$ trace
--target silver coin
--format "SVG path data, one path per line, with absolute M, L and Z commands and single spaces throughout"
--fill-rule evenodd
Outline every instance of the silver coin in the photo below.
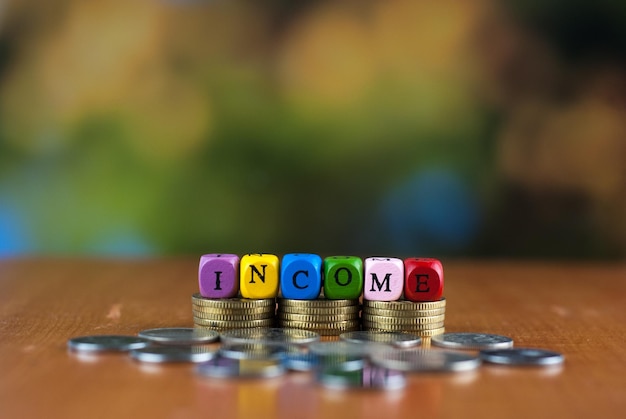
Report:
M 391 369 L 410 372 L 423 372 L 468 371 L 480 367 L 481 361 L 479 357 L 471 354 L 456 352 L 436 350 L 425 350 L 394 350 L 380 351 L 373 354 L 370 361 L 375 365 Z
M 236 359 L 255 359 L 259 360 L 266 359 L 277 359 L 282 357 L 289 349 L 287 345 L 256 343 L 244 343 L 242 344 L 235 344 L 223 345 L 220 349 L 220 355 L 227 358 Z
M 291 352 L 289 353 L 285 353 L 281 359 L 282 363 L 287 369 L 295 371 L 311 371 L 319 367 L 320 363 L 320 357 L 315 354 L 309 352 L 297 353 Z
M 373 366 L 366 366 L 358 370 L 348 371 L 333 369 L 318 369 L 315 375 L 316 381 L 323 386 L 328 388 L 340 390 L 349 389 L 368 389 L 397 390 L 406 386 L 406 378 L 404 372 Z
M 348 342 L 357 343 L 371 343 L 392 345 L 394 346 L 406 348 L 420 345 L 422 340 L 419 336 L 410 333 L 400 332 L 393 332 L 385 333 L 387 332 L 364 331 L 353 331 L 351 332 L 347 332 L 340 335 L 340 339 Z
M 366 357 L 372 352 L 372 345 L 365 345 L 358 343 L 343 341 L 331 341 L 329 342 L 316 342 L 309 345 L 309 351 L 315 354 L 325 356 L 331 355 L 348 356 L 357 356 Z
M 205 344 L 217 341 L 219 338 L 219 333 L 213 330 L 196 328 L 157 328 L 144 330 L 138 333 L 138 336 L 156 343 L 174 345 L 184 345 Z
M 459 349 L 501 349 L 513 347 L 513 339 L 506 336 L 492 334 L 478 333 L 444 333 L 444 334 L 433 336 L 431 340 L 431 344 L 441 347 Z
M 67 345 L 69 349 L 76 351 L 99 352 L 123 352 L 143 348 L 149 346 L 150 342 L 140 337 L 121 335 L 95 335 L 91 336 L 86 336 L 76 337 L 68 340 Z
M 320 334 L 308 330 L 288 328 L 251 328 L 247 329 L 235 329 L 221 333 L 221 341 L 227 344 L 242 343 L 255 343 L 278 344 L 307 344 L 320 341 Z
M 330 342 L 315 342 L 309 346 L 309 352 L 319 357 L 320 363 L 320 367 L 325 368 L 330 368 L 343 371 L 352 371 L 363 368 L 369 355 L 374 351 L 375 347 L 381 347 L 381 345 L 376 345 L 372 344 L 366 345 L 343 341 L 334 341 Z
M 135 359 L 142 362 L 157 363 L 180 362 L 190 362 L 195 363 L 206 362 L 212 359 L 216 356 L 217 350 L 213 349 L 200 348 L 196 346 L 192 347 L 160 346 L 153 346 L 130 351 L 130 356 Z
M 513 348 L 507 349 L 482 350 L 479 355 L 483 361 L 498 364 L 513 365 L 536 366 L 543 366 L 558 365 L 564 363 L 564 356 L 557 352 L 540 349 L 530 348 Z
M 406 386 L 406 374 L 401 371 L 381 367 L 373 365 L 369 365 L 364 368 L 363 375 L 363 388 L 367 388 L 389 390 L 396 390 Z
M 270 378 L 282 375 L 287 371 L 280 360 L 242 360 L 227 358 L 218 356 L 213 359 L 205 363 L 199 365 L 197 369 L 198 374 L 209 377 L 216 378 Z

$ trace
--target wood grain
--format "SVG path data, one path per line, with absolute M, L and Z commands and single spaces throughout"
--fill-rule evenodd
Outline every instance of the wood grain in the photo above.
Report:
M 0 418 L 74 418 L 147 417 L 162 418 L 226 417 L 230 418 L 265 417 L 298 418 L 479 417 L 505 418 L 623 417 L 626 406 L 626 265 L 603 265 L 484 262 L 444 262 L 447 300 L 446 325 L 448 331 L 481 331 L 512 336 L 518 346 L 539 347 L 564 352 L 567 361 L 561 369 L 483 367 L 474 373 L 412 375 L 405 390 L 390 392 L 357 391 L 339 392 L 316 387 L 309 374 L 300 373 L 266 381 L 235 381 L 213 380 L 196 376 L 189 365 L 152 366 L 136 363 L 124 355 L 80 356 L 66 351 L 66 339 L 83 334 L 135 334 L 144 328 L 192 325 L 190 295 L 197 290 L 197 259 L 158 260 L 96 260 L 20 259 L 0 261 Z

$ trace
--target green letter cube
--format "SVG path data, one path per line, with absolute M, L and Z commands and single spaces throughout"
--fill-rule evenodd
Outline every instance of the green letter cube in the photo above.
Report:
M 363 288 L 363 263 L 361 258 L 352 256 L 332 256 L 324 258 L 324 293 L 326 298 L 331 299 L 358 299 L 361 295 Z

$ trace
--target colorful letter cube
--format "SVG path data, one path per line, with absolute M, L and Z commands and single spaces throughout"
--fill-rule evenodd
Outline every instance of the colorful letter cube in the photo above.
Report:
M 322 260 L 320 256 L 315 254 L 285 254 L 282 259 L 281 265 L 280 288 L 283 298 L 290 299 L 308 300 L 318 298 L 321 290 L 322 282 Z
M 413 302 L 435 301 L 440 300 L 443 293 L 444 283 L 443 266 L 439 260 L 431 258 L 408 258 L 404 260 L 405 274 L 405 285 L 404 290 L 405 298 Z
M 279 260 L 277 256 L 272 254 L 246 254 L 241 258 L 240 267 L 240 290 L 243 298 L 260 299 L 273 298 L 277 296 L 279 284 Z
M 201 256 L 199 266 L 199 274 L 198 272 L 200 294 L 204 297 L 211 298 L 228 298 L 236 296 L 239 290 L 239 256 L 232 254 L 207 254 Z
M 324 258 L 324 293 L 326 298 L 331 299 L 355 299 L 359 298 L 363 289 L 363 262 L 359 257 L 349 256 L 333 256 Z
M 377 257 L 365 258 L 364 265 L 364 298 L 368 300 L 383 301 L 392 301 L 400 299 L 404 286 L 404 265 L 402 260 L 397 258 Z

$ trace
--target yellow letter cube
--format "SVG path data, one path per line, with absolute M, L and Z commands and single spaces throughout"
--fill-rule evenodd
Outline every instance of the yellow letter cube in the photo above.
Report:
M 277 296 L 279 287 L 279 259 L 276 255 L 268 254 L 246 254 L 241 258 L 240 265 L 240 291 L 243 298 L 258 299 L 274 298 Z

